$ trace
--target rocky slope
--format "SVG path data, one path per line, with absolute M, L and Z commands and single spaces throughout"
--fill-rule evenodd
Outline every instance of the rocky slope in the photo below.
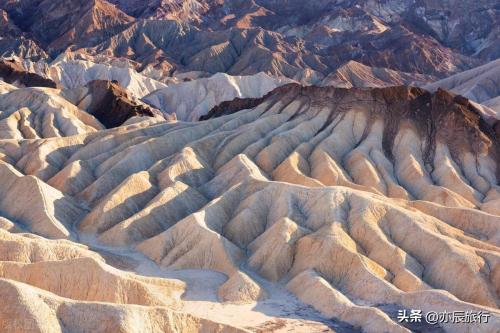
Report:
M 104 0 L 94 0 L 90 1 L 76 0 L 2 0 L 0 4 L 0 8 L 7 12 L 11 20 L 24 31 L 32 35 L 39 45 L 50 53 L 56 55 L 70 46 L 84 46 L 93 45 L 124 29 L 133 19 Z
M 233 0 L 211 0 L 207 1 L 191 0 L 184 1 L 168 0 L 151 0 L 147 1 L 127 0 L 110 0 L 128 13 L 136 17 L 172 19 L 202 27 L 219 30 L 234 27 L 242 28 L 257 27 L 284 32 L 288 35 L 295 34 L 306 34 L 312 31 L 326 28 L 338 30 L 354 30 L 370 32 L 388 29 L 395 24 L 407 24 L 415 30 L 431 35 L 444 45 L 468 54 L 474 54 L 488 60 L 498 58 L 500 50 L 498 44 L 499 32 L 500 8 L 495 0 L 451 0 L 438 2 L 429 0 L 417 1 L 404 0 L 400 1 L 339 1 L 323 0 L 305 3 L 298 0 L 287 1 L 285 6 L 278 0 L 253 0 L 249 1 Z
M 95 132 L 105 128 L 96 118 L 76 106 L 60 95 L 60 90 L 56 89 L 35 87 L 29 88 L 18 88 L 4 84 L 0 81 L 0 114 L 0 138 L 5 139 L 29 139 L 68 136 L 90 132 Z
M 26 71 L 24 69 L 22 66 L 14 61 L 2 60 L 0 63 L 0 79 L 1 81 L 21 87 L 42 87 L 57 88 L 57 84 L 53 81 L 40 75 Z
M 0 9 L 0 56 L 3 57 L 15 56 L 16 55 L 25 58 L 36 60 L 47 58 L 48 54 L 37 43 L 31 35 L 27 32 L 22 31 L 12 20 L 6 10 Z M 4 2 L 0 2 L 0 6 L 2 6 Z
M 294 81 L 283 77 L 274 77 L 261 72 L 255 75 L 241 76 L 233 76 L 222 73 L 218 73 L 208 77 L 202 77 L 207 74 L 195 71 L 181 74 L 174 78 L 157 77 L 158 71 L 147 67 L 140 73 L 133 69 L 135 65 L 130 61 L 106 61 L 98 63 L 101 59 L 86 57 L 78 53 L 66 53 L 50 64 L 43 61 L 34 62 L 17 58 L 12 59 L 22 67 L 27 75 L 37 74 L 70 91 L 77 90 L 95 80 L 116 81 L 130 93 L 131 97 L 137 98 L 159 109 L 166 115 L 175 114 L 177 119 L 190 121 L 197 120 L 215 106 L 222 102 L 231 100 L 235 98 L 252 98 L 261 97 L 276 87 Z M 349 61 L 318 83 L 323 86 L 348 87 L 381 87 L 402 85 L 421 86 L 436 80 L 433 76 L 396 71 L 385 68 L 370 67 L 354 61 Z M 310 77 L 304 80 L 310 83 Z
M 13 223 L 4 218 L 0 218 L 3 224 L 0 230 L 0 247 L 2 251 L 0 259 L 0 294 L 3 301 L 0 305 L 0 329 L 4 332 L 64 332 L 68 330 L 75 332 L 171 332 L 244 332 L 238 329 L 177 311 L 175 303 L 185 289 L 185 284 L 179 280 L 147 278 L 118 270 L 106 264 L 104 258 L 85 247 L 70 241 L 60 240 L 49 240 L 12 229 Z M 7 169 L 1 164 L 2 174 Z
M 283 76 L 306 83 L 317 83 L 352 59 L 370 67 L 381 67 L 404 72 L 444 77 L 482 64 L 498 57 L 498 28 L 499 10 L 491 0 L 453 0 L 440 7 L 428 1 L 386 1 L 381 3 L 374 1 L 335 1 L 327 0 L 308 2 L 305 6 L 302 1 L 288 1 L 285 6 L 273 0 L 243 1 L 239 0 L 213 1 L 183 1 L 159 0 L 149 1 L 115 0 L 116 7 L 105 0 L 85 1 L 77 0 L 65 1 L 1 0 L 0 5 L 6 26 L 1 33 L 3 38 L 0 47 L 1 54 L 15 54 L 36 59 L 43 57 L 41 50 L 53 58 L 69 48 L 87 55 L 118 60 L 125 58 L 132 61 L 138 71 L 151 66 L 163 77 L 193 71 L 204 72 L 206 76 L 220 72 L 235 75 L 247 75 L 262 72 L 272 75 Z M 468 16 L 458 14 L 462 12 L 470 12 Z M 454 10 L 445 11 L 448 6 Z
M 208 73 L 225 72 L 232 75 L 249 75 L 261 72 L 278 76 L 284 76 L 307 83 L 316 83 L 326 75 L 349 60 L 356 60 L 370 66 L 385 67 L 396 70 L 442 76 L 481 64 L 480 60 L 466 57 L 440 45 L 433 38 L 415 33 L 405 27 L 396 27 L 377 34 L 355 35 L 350 32 L 343 33 L 337 38 L 327 31 L 311 41 L 295 37 L 288 37 L 276 32 L 256 28 L 213 31 L 201 31 L 187 24 L 174 21 L 150 20 L 140 20 L 127 29 L 95 47 L 83 50 L 93 56 L 101 55 L 117 58 L 126 57 L 140 63 L 153 64 L 172 74 L 179 72 L 199 71 Z M 428 48 L 435 51 L 431 54 L 427 53 Z
M 189 325 L 194 332 L 208 324 L 206 331 L 229 331 L 238 329 L 171 312 L 177 302 L 181 311 L 200 313 L 198 294 L 180 282 L 157 278 L 175 269 L 180 281 L 192 275 L 184 270 L 200 269 L 215 271 L 225 277 L 219 284 L 204 278 L 202 291 L 216 296 L 214 303 L 231 302 L 230 313 L 242 315 L 223 322 L 255 332 L 258 328 L 244 305 L 264 309 L 269 299 L 275 309 L 286 297 L 283 288 L 330 319 L 333 328 L 338 319 L 366 332 L 410 332 L 413 326 L 404 327 L 381 304 L 426 311 L 487 311 L 492 314 L 488 324 L 440 324 L 446 332 L 494 332 L 500 324 L 499 274 L 500 256 L 499 137 L 467 99 L 439 90 L 433 94 L 418 88 L 352 89 L 305 87 L 289 83 L 258 99 L 240 99 L 224 103 L 199 122 L 160 123 L 139 127 L 124 127 L 63 138 L 0 141 L 0 209 L 5 237 L 16 238 L 15 244 L 38 244 L 19 247 L 0 264 L 1 290 L 8 298 L 1 323 L 8 329 L 20 324 L 14 320 L 18 314 L 28 315 L 34 327 L 88 327 L 87 316 L 105 316 L 108 321 L 92 321 L 96 332 L 112 327 L 129 333 L 142 330 L 131 321 L 144 323 L 151 332 L 176 330 L 170 325 Z M 293 311 L 267 323 L 300 332 L 296 317 L 303 318 L 303 312 Z M 36 299 L 43 312 L 33 310 L 24 299 Z M 146 263 L 157 279 L 140 276 Z M 77 241 L 89 244 L 94 254 L 88 254 L 88 248 L 72 245 Z M 205 316 L 213 316 L 205 303 L 199 303 Z M 15 202 L 29 193 L 30 205 Z M 19 230 L 44 237 L 30 236 L 25 240 Z M 194 299 L 180 296 L 184 287 Z M 136 273 L 125 273 L 110 266 L 125 268 Z M 69 288 L 84 282 L 88 288 Z M 43 245 L 48 250 L 32 253 L 23 251 L 36 251 Z M 50 280 L 36 278 L 50 273 Z
M 250 76 L 230 76 L 226 74 L 220 73 L 209 77 L 171 85 L 165 88 L 157 90 L 143 98 L 145 102 L 156 107 L 167 114 L 175 114 L 176 119 L 187 121 L 197 121 L 200 117 L 205 115 L 214 107 L 222 102 L 230 101 L 236 98 L 257 98 L 263 96 L 277 87 L 289 82 L 292 80 L 274 78 L 262 73 Z
M 130 67 L 110 64 L 96 63 L 89 60 L 79 59 L 74 59 L 61 57 L 47 66 L 44 70 L 45 75 L 57 82 L 62 86 L 69 89 L 78 88 L 87 84 L 92 81 L 97 80 L 117 81 L 122 87 L 126 89 L 133 95 L 139 99 L 152 92 L 167 86 L 166 84 L 140 74 Z
M 59 89 L 43 87 L 26 87 L 20 88 L 0 80 L 0 139 L 28 139 L 71 136 L 86 133 L 93 133 L 107 128 L 111 128 L 123 125 L 129 125 L 142 120 L 149 120 L 153 122 L 165 120 L 165 117 L 161 111 L 153 108 L 137 99 L 115 81 L 104 81 L 94 80 L 82 87 L 71 89 Z M 46 79 L 35 74 L 20 71 L 11 73 L 9 77 L 18 85 L 23 82 L 28 85 L 49 83 L 56 85 L 53 81 Z
M 49 62 L 45 60 L 34 61 L 17 57 L 9 57 L 6 61 L 15 63 L 20 66 L 22 71 L 35 74 L 55 82 L 56 85 L 62 88 L 71 89 L 78 88 L 86 85 L 90 82 L 96 80 L 117 81 L 121 86 L 129 91 L 135 97 L 140 98 L 151 93 L 156 90 L 167 87 L 168 84 L 177 83 L 181 80 L 174 78 L 169 78 L 158 76 L 159 72 L 150 67 L 145 68 L 141 73 L 137 72 L 134 68 L 135 64 L 125 59 L 121 61 L 111 59 L 86 57 L 79 53 L 66 52 L 53 61 Z
M 426 88 L 432 90 L 439 88 L 447 89 L 471 99 L 486 106 L 490 107 L 500 114 L 500 59 L 497 59 L 479 67 L 460 73 L 439 81 L 426 85 Z
M 422 86 L 429 82 L 435 81 L 435 77 L 428 75 L 422 75 L 391 70 L 386 68 L 370 67 L 354 61 L 350 61 L 327 76 L 321 83 L 322 86 L 331 86 L 347 88 L 356 87 L 383 87 L 404 85 L 409 86 Z
M 500 323 L 500 126 L 498 85 L 500 8 L 494 0 L 401 1 L 271 0 L 0 0 L 0 58 L 0 91 L 0 332 L 152 332 L 341 332 L 398 332 L 497 333 Z M 396 316 L 399 309 L 420 309 L 424 312 L 481 311 L 490 314 L 488 323 L 400 323 Z
M 111 128 L 120 126 L 132 117 L 158 117 L 164 121 L 163 114 L 158 110 L 136 100 L 130 96 L 126 89 L 120 86 L 117 81 L 93 80 L 83 87 L 72 89 L 68 89 L 62 92 L 62 95 L 71 102 L 95 117 L 107 128 Z
M 261 27 L 268 30 L 279 31 L 288 36 L 316 37 L 326 30 L 333 32 L 357 32 L 358 36 L 367 33 L 379 32 L 392 29 L 396 25 L 406 26 L 417 32 L 432 36 L 442 44 L 467 55 L 474 55 L 486 60 L 495 60 L 500 54 L 498 48 L 500 9 L 494 0 L 471 1 L 467 0 L 452 0 L 443 2 L 427 1 L 338 1 L 324 0 L 305 3 L 297 0 L 288 1 L 284 7 L 281 2 L 273 0 L 258 0 L 246 1 L 236 0 L 214 1 L 203 1 L 191 0 L 187 1 L 157 0 L 142 1 L 120 0 L 111 1 L 135 17 L 172 19 L 194 25 L 203 29 L 222 30 L 232 27 L 243 28 Z

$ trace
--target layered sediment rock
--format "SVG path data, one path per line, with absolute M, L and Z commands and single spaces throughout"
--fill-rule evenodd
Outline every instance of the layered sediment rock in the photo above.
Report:
M 85 133 L 92 133 L 104 129 L 104 126 L 93 116 L 76 106 L 65 98 L 61 96 L 61 91 L 57 89 L 36 87 L 26 88 L 17 88 L 10 85 L 2 84 L 0 90 L 0 134 L 0 138 L 5 139 L 30 139 L 56 137 L 75 135 Z
M 440 323 L 445 332 L 494 332 L 500 322 L 499 299 L 500 231 L 498 172 L 499 159 L 498 136 L 467 99 L 439 90 L 434 94 L 418 88 L 347 89 L 304 87 L 292 84 L 278 88 L 262 98 L 231 101 L 213 110 L 204 122 L 159 123 L 139 128 L 121 127 L 109 131 L 64 138 L 24 141 L 0 141 L 0 157 L 8 179 L 21 179 L 38 184 L 40 195 L 32 197 L 32 215 L 13 205 L 0 205 L 0 213 L 10 220 L 3 223 L 10 231 L 19 228 L 38 234 L 36 218 L 43 221 L 48 238 L 72 238 L 71 230 L 81 237 L 97 238 L 100 245 L 144 255 L 164 270 L 207 269 L 225 274 L 227 281 L 216 287 L 220 302 L 261 302 L 273 294 L 267 289 L 273 284 L 279 284 L 329 318 L 339 319 L 368 332 L 410 332 L 380 307 L 380 303 L 427 311 L 487 311 L 492 315 L 488 323 Z M 123 295 L 110 288 L 100 293 L 116 312 L 131 303 L 149 305 L 134 316 L 149 319 L 152 305 L 167 304 L 176 296 L 133 296 L 139 285 L 145 290 L 139 295 L 148 295 L 148 290 L 179 287 L 176 283 L 139 278 L 106 268 L 98 258 L 82 259 L 82 248 L 56 264 L 27 261 L 24 255 L 8 255 L 18 260 L 0 265 L 7 280 L 6 290 L 17 291 L 20 282 L 39 288 L 29 293 L 57 300 L 50 304 L 96 300 L 66 289 L 67 283 L 84 279 L 84 274 L 53 273 L 70 269 L 75 262 L 94 272 L 92 285 L 111 278 Z M 72 219 L 57 212 L 60 204 L 76 207 Z M 51 282 L 36 281 L 34 272 L 52 272 Z M 24 309 L 15 298 L 10 309 Z M 7 191 L 11 186 L 2 181 L 0 191 Z M 51 232 L 65 227 L 69 234 Z

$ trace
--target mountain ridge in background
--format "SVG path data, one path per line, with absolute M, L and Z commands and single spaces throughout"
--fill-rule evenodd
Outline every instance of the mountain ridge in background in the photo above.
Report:
M 420 7 L 408 1 L 396 2 L 387 1 L 380 6 L 370 2 L 349 1 L 338 3 L 334 1 L 309 2 L 305 7 L 292 1 L 283 7 L 272 1 L 252 1 L 242 5 L 240 1 L 178 1 L 117 2 L 117 7 L 103 0 L 87 2 L 76 0 L 69 2 L 47 2 L 28 0 L 3 0 L 0 4 L 6 20 L 23 28 L 11 31 L 16 36 L 28 33 L 38 47 L 55 56 L 67 47 L 94 55 L 125 57 L 140 62 L 142 66 L 149 64 L 168 72 L 200 70 L 212 74 L 221 71 L 236 75 L 254 74 L 259 71 L 281 75 L 300 80 L 309 78 L 305 70 L 313 71 L 313 76 L 323 77 L 349 60 L 359 61 L 366 65 L 410 72 L 442 76 L 477 66 L 496 57 L 498 8 L 492 7 L 490 1 L 453 1 L 453 12 L 442 11 L 431 3 L 423 1 Z M 472 13 L 485 12 L 488 19 L 468 25 L 474 16 L 457 15 L 461 5 L 471 9 Z M 137 17 L 127 15 L 118 8 L 123 8 Z M 44 57 L 40 51 L 33 51 L 37 58 Z M 471 40 L 462 38 L 464 32 Z M 46 30 L 44 24 L 50 24 L 50 29 Z M 253 65 L 251 60 L 261 62 Z

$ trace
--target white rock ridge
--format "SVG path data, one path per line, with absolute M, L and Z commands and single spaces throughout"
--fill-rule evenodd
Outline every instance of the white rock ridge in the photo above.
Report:
M 208 78 L 203 78 L 171 85 L 165 88 L 156 91 L 144 97 L 143 100 L 148 103 L 168 114 L 175 113 L 178 120 L 189 121 L 197 121 L 200 117 L 205 115 L 214 107 L 222 102 L 232 100 L 236 98 L 257 98 L 263 96 L 277 87 L 292 81 L 285 78 L 275 78 L 263 73 L 247 76 L 231 76 L 224 73 L 218 73 Z
M 105 128 L 98 120 L 88 113 L 82 110 L 61 96 L 60 90 L 49 88 L 21 88 L 17 89 L 0 81 L 0 139 L 31 139 L 66 136 L 96 132 Z
M 117 81 L 121 86 L 125 88 L 138 98 L 140 98 L 158 89 L 164 88 L 168 85 L 137 73 L 134 69 L 126 67 L 121 67 L 104 64 L 94 63 L 87 60 L 76 60 L 62 59 L 62 60 L 51 63 L 49 69 L 50 78 L 64 87 L 69 89 L 81 87 L 94 80 L 102 80 Z

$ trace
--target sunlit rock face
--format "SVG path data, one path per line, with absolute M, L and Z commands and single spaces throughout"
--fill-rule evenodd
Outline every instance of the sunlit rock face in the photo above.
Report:
M 7 332 L 29 330 L 14 319 L 25 316 L 36 331 L 157 332 L 226 332 L 255 331 L 263 327 L 283 327 L 297 331 L 328 329 L 333 331 L 408 332 L 416 328 L 399 323 L 387 307 L 428 311 L 488 311 L 491 315 L 488 324 L 440 324 L 445 332 L 494 332 L 500 324 L 499 300 L 500 274 L 500 238 L 499 137 L 473 102 L 442 90 L 432 93 L 419 88 L 324 88 L 286 84 L 261 97 L 223 102 L 196 122 L 140 122 L 107 130 L 85 131 L 70 136 L 24 140 L 13 138 L 0 140 L 0 294 L 9 301 L 0 303 L 0 328 Z M 281 302 L 296 303 L 309 310 L 286 315 L 259 310 Z M 249 315 L 235 318 L 234 313 Z
M 399 24 L 410 27 L 422 34 L 430 35 L 444 45 L 465 54 L 477 56 L 487 60 L 493 60 L 499 57 L 498 30 L 500 17 L 498 9 L 498 3 L 494 0 L 471 1 L 467 0 L 454 0 L 437 2 L 432 0 L 414 1 L 407 0 L 365 1 L 342 1 L 320 0 L 306 2 L 299 0 L 287 1 L 285 6 L 281 1 L 273 0 L 210 0 L 206 1 L 192 0 L 183 1 L 169 0 L 109 0 L 130 15 L 139 18 L 169 19 L 189 23 L 198 27 L 219 30 L 232 27 L 243 28 L 258 27 L 281 32 L 288 36 L 319 37 L 324 31 L 337 32 L 354 32 L 360 34 L 375 34 L 384 32 Z
M 498 333 L 500 296 L 500 96 L 500 8 L 495 0 L 418 0 L 350 1 L 313 0 L 0 0 L 0 333 L 49 332 L 115 333 L 216 332 L 355 332 Z M 437 324 L 398 321 L 398 311 L 483 313 L 489 315 L 488 323 L 447 321 Z
M 223 73 L 219 73 L 207 78 L 202 78 L 176 84 L 157 90 L 146 96 L 141 100 L 159 109 L 166 114 L 175 114 L 176 119 L 186 121 L 197 121 L 200 117 L 204 116 L 214 107 L 225 101 L 230 101 L 236 98 L 257 98 L 262 97 L 277 87 L 293 81 L 285 78 L 280 78 L 272 77 L 262 72 L 254 75 L 244 76 L 231 76 Z
M 441 78 L 497 59 L 500 54 L 498 39 L 500 14 L 495 0 L 453 0 L 442 3 L 434 1 L 343 1 L 319 0 L 306 2 L 295 0 L 285 2 L 270 0 L 210 0 L 206 1 L 190 0 L 112 0 L 108 1 L 58 0 L 2 0 L 0 4 L 0 18 L 2 25 L 0 32 L 0 56 L 14 55 L 33 60 L 45 59 L 50 62 L 65 52 L 77 52 L 99 58 L 111 58 L 117 61 L 128 60 L 137 71 L 155 72 L 154 77 L 172 77 L 179 73 L 202 72 L 206 76 L 221 72 L 233 75 L 252 75 L 263 71 L 267 74 L 283 76 L 306 83 L 319 83 L 332 72 L 352 60 L 368 66 L 424 75 L 433 75 Z

